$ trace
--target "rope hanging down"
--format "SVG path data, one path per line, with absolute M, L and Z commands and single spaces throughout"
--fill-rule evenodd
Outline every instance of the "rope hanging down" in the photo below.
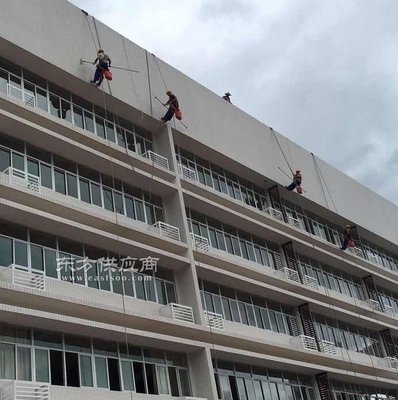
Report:
M 292 174 L 292 175 L 294 174 L 293 169 L 292 169 L 290 164 L 286 156 L 284 151 L 283 150 L 277 137 L 272 127 L 268 128 L 270 129 L 279 148 L 285 160 L 288 167 Z

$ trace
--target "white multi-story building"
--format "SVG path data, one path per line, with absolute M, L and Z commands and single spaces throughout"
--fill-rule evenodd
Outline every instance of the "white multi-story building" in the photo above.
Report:
M 324 400 L 395 399 L 397 390 L 398 286 L 398 208 L 213 93 L 64 0 L 0 0 L 0 391 L 2 400 L 42 399 L 63 400 L 207 398 L 213 400 Z M 97 88 L 89 83 L 95 67 L 80 60 L 92 61 L 101 46 L 112 58 L 114 80 Z M 171 89 L 179 98 L 187 129 L 178 120 L 164 125 L 160 120 L 165 110 L 154 96 L 166 101 L 165 88 Z M 303 170 L 305 193 L 301 196 L 284 188 L 290 181 L 278 169 L 288 170 L 285 156 L 291 167 Z M 340 250 L 343 228 L 354 224 L 355 249 Z

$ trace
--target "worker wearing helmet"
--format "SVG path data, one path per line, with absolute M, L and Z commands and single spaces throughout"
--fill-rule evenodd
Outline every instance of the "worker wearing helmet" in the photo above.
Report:
M 296 170 L 295 174 L 293 175 L 293 179 L 292 183 L 288 186 L 285 188 L 289 191 L 293 191 L 296 187 L 301 186 L 302 181 L 302 177 L 301 172 L 300 170 Z

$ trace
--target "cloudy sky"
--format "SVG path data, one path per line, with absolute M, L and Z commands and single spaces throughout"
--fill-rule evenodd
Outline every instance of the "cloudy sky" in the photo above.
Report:
M 387 198 L 398 204 L 398 135 L 398 0 L 132 0 L 69 0 L 103 22 L 217 93 L 231 92 L 234 104 Z

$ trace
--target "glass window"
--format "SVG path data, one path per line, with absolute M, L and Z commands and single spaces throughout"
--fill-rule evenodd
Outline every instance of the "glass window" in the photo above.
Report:
M 106 358 L 95 357 L 96 376 L 97 380 L 97 387 L 102 388 L 108 388 L 108 380 L 107 369 Z
M 13 257 L 12 250 L 13 252 L 12 240 L 8 238 L 0 236 L 0 264 L 1 266 L 5 266 L 7 267 L 13 263 Z
M 0 148 L 0 171 L 3 171 L 11 165 L 11 159 L 10 152 L 7 150 Z
M 36 88 L 36 103 L 37 107 L 46 112 L 48 112 L 47 93 L 46 91 L 37 87 Z
M 26 381 L 30 381 L 32 380 L 31 371 L 31 348 L 17 347 L 17 379 L 19 380 Z
M 83 116 L 83 111 L 80 107 L 74 106 L 73 109 L 73 121 L 76 126 L 82 129 L 84 129 Z
M 167 295 L 167 303 L 176 302 L 177 302 L 177 296 L 176 298 L 175 288 L 173 284 L 168 282 L 165 283 Z
M 79 180 L 80 188 L 80 199 L 85 202 L 87 203 L 91 203 L 90 199 L 90 195 L 89 182 L 85 180 L 80 178 Z
M 77 179 L 77 177 L 73 175 L 69 174 L 67 174 L 67 181 L 68 191 L 68 195 L 73 197 L 78 198 Z
M 40 164 L 40 175 L 41 185 L 48 188 L 52 189 L 52 172 L 51 167 L 48 166 L 44 164 Z
M 32 269 L 41 270 L 39 271 L 44 271 L 44 269 L 43 248 L 38 246 L 32 245 L 30 246 L 31 256 L 31 265 Z
M 108 121 L 106 123 L 106 129 L 107 139 L 112 142 L 116 143 L 116 139 L 114 127 L 113 123 L 112 123 Z
M 143 202 L 139 200 L 135 199 L 134 200 L 135 210 L 136 212 L 137 220 L 144 222 L 145 222 L 145 218 Z
M 103 119 L 96 116 L 95 120 L 96 122 L 96 131 L 97 135 L 104 139 L 106 138 L 105 133 L 104 121 Z
M 94 124 L 93 117 L 92 113 L 88 112 L 89 111 L 84 110 L 84 118 L 86 131 L 87 130 L 93 133 L 94 133 Z
M 134 379 L 133 374 L 132 365 L 130 361 L 121 361 L 122 376 L 123 382 L 123 389 L 126 391 L 133 391 L 135 390 L 134 383 Z
M 126 213 L 127 217 L 134 219 L 136 219 L 134 207 L 134 203 L 132 198 L 128 197 L 125 197 Z
M 60 105 L 60 98 L 50 93 L 49 97 L 50 101 L 50 111 L 51 115 L 61 118 Z
M 70 122 L 72 122 L 71 103 L 63 99 L 61 101 L 61 118 Z
M 56 170 L 54 171 L 55 181 L 55 188 L 56 192 L 64 194 L 66 194 L 65 179 L 65 175 L 63 171 Z
M 91 190 L 92 199 L 92 203 L 100 207 L 102 207 L 101 191 L 100 186 L 91 182 L 90 184 Z
M 13 168 L 15 168 L 21 171 L 25 171 L 24 161 L 24 157 L 21 155 L 14 152 L 12 152 L 12 164 Z
M 15 380 L 15 345 L 0 343 L 0 379 L 8 379 Z
M 113 198 L 112 191 L 104 188 L 103 191 L 104 201 L 105 209 L 106 209 L 113 212 L 114 210 L 113 202 Z
M 0 92 L 5 93 L 7 93 L 8 75 L 8 73 L 2 70 L 0 70 Z
M 28 266 L 27 245 L 27 244 L 23 242 L 15 241 L 15 264 L 19 266 L 29 267 Z
M 81 386 L 88 387 L 93 387 L 93 382 L 92 365 L 91 356 L 81 355 L 80 356 L 80 374 Z
M 179 369 L 179 374 L 181 390 L 181 396 L 189 396 L 191 395 L 190 386 L 189 380 L 188 371 L 184 369 Z
M 114 192 L 114 194 L 115 208 L 117 213 L 122 214 L 124 215 L 124 211 L 123 198 L 121 194 L 117 192 Z
M 154 207 L 149 203 L 145 203 L 145 209 L 147 221 L 147 224 L 153 225 L 156 221 L 155 220 Z
M 36 349 L 35 352 L 35 363 L 36 381 L 41 382 L 49 382 L 49 361 L 48 352 L 49 351 L 45 350 Z

